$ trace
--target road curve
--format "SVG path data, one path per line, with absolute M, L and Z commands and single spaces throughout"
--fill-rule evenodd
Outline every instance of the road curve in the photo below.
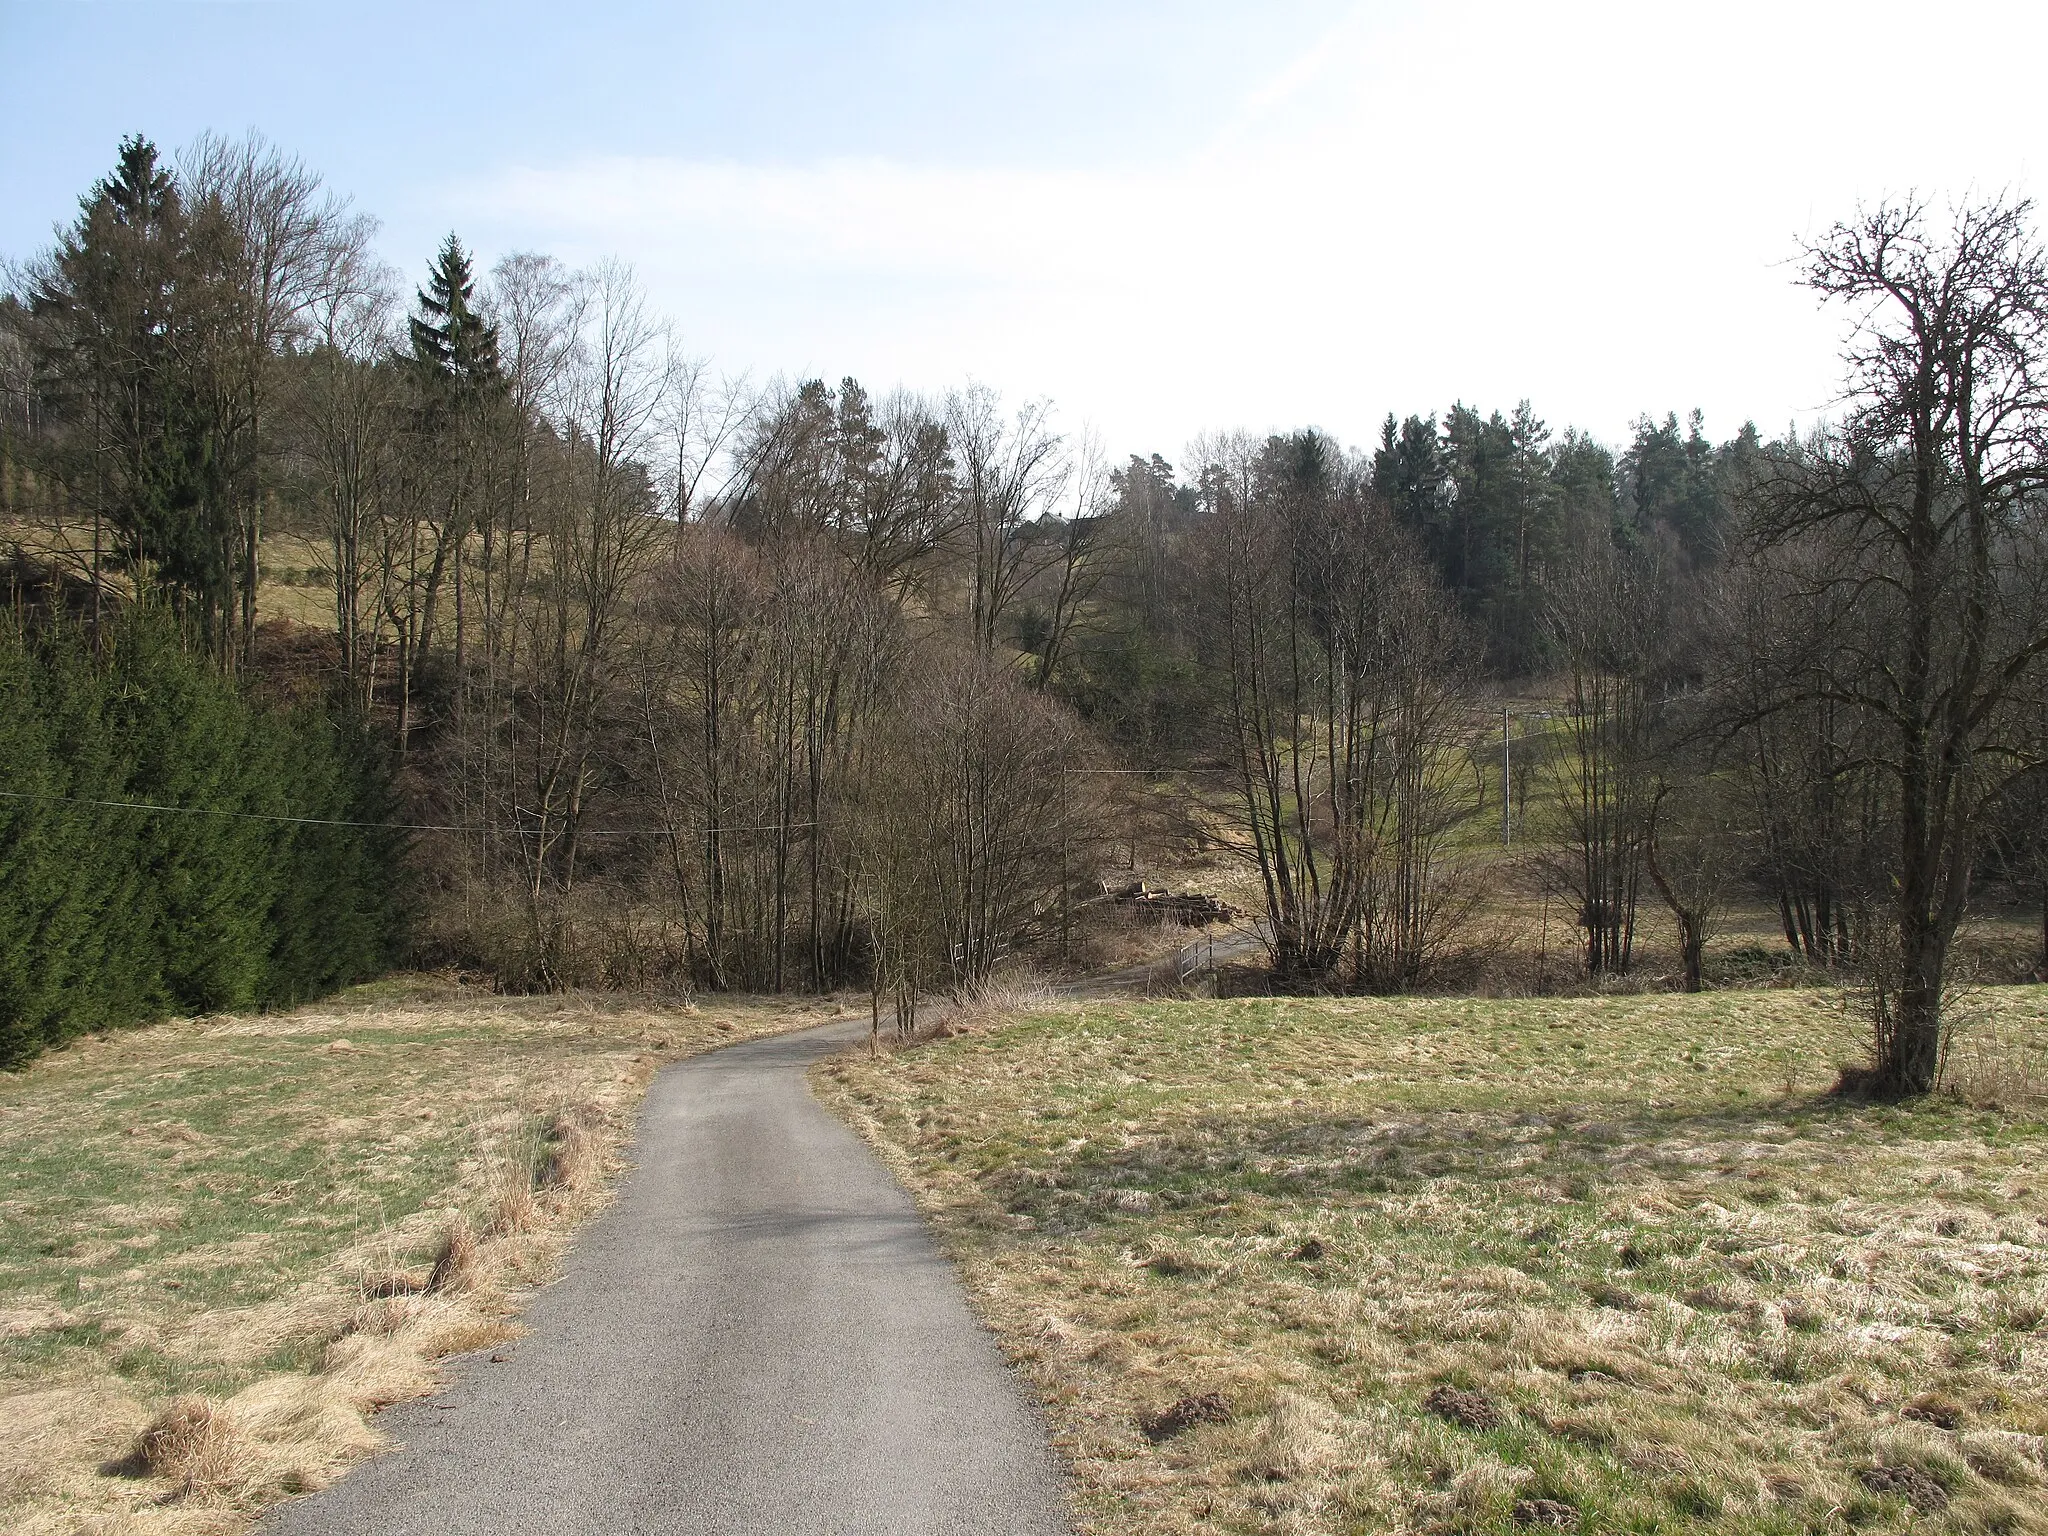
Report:
M 537 1296 L 525 1317 L 533 1331 L 515 1344 L 454 1362 L 445 1391 L 381 1416 L 396 1448 L 262 1522 L 270 1536 L 645 1533 L 1068 1536 L 1068 1501 L 1042 1428 L 905 1194 L 869 1150 L 807 1092 L 805 1068 L 864 1029 L 858 1021 L 728 1047 L 666 1068 L 650 1087 L 621 1198 L 579 1237 L 560 1280 Z

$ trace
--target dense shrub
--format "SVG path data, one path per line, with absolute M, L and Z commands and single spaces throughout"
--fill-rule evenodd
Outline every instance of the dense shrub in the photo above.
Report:
M 182 645 L 174 624 L 138 613 L 108 628 L 96 653 L 77 630 L 61 624 L 35 634 L 0 624 L 0 946 L 0 1066 L 15 1067 L 74 1035 L 173 1014 L 294 1003 L 388 967 L 403 928 L 400 833 L 337 823 L 389 822 L 392 807 L 381 759 L 358 729 L 317 711 L 266 709 Z M 127 809 L 93 802 L 139 802 L 173 809 Z

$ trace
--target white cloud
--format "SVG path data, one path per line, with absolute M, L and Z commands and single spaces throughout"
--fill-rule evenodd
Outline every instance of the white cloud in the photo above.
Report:
M 951 164 L 944 144 L 924 163 L 862 159 L 761 167 L 649 155 L 519 169 L 466 187 L 461 201 L 503 243 L 546 244 L 574 258 L 615 250 L 637 263 L 662 302 L 725 364 L 936 387 L 973 375 L 1100 422 L 1114 450 L 1169 450 L 1201 427 L 1318 422 L 1360 440 L 1384 411 L 1440 408 L 1455 397 L 1502 408 L 1526 394 L 1554 424 L 1575 421 L 1614 438 L 1637 411 L 1704 405 L 1723 434 L 1753 413 L 1768 430 L 1825 405 L 1833 388 L 1835 320 L 1817 314 L 1786 266 L 1798 236 L 1891 189 L 2024 186 L 2040 145 L 2030 88 L 2005 90 L 2044 32 L 2030 10 L 1992 4 L 1933 28 L 1924 6 L 1546 7 L 1497 3 L 1382 17 L 1362 8 L 1217 113 L 1216 133 L 1172 163 L 1115 170 L 1107 145 L 1100 166 L 979 167 Z M 1947 68 L 1959 82 L 1916 106 L 1912 93 Z M 2002 30 L 2001 52 L 1987 60 L 1974 40 Z

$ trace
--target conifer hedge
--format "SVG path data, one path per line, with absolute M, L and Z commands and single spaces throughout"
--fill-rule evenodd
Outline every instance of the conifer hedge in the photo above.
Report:
M 177 1014 L 292 1004 L 389 968 L 403 939 L 402 833 L 318 822 L 388 823 L 394 809 L 382 760 L 361 732 L 318 711 L 265 708 L 181 645 L 176 627 L 160 615 L 133 613 L 108 628 L 96 653 L 76 630 L 61 625 L 30 633 L 0 622 L 0 852 L 0 1068 L 14 1068 L 75 1035 Z M 177 810 L 122 809 L 88 802 L 144 802 Z

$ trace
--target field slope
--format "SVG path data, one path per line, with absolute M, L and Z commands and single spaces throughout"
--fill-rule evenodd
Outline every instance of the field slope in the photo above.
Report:
M 1853 1527 L 2048 1532 L 2048 1127 L 2036 1113 L 1940 1101 L 1900 1108 L 1845 1105 L 1822 1091 L 1859 1044 L 1840 994 L 1811 990 L 1557 1000 L 1272 1000 L 1071 1006 L 876 1059 L 845 1057 L 821 1067 L 818 1082 L 913 1185 L 1007 1348 L 1037 1382 L 1096 1531 L 1818 1531 Z M 1984 1036 L 2041 1047 L 2043 989 L 1986 992 L 1975 1013 Z
M 522 1292 L 547 1277 L 574 1227 L 608 1197 L 605 1177 L 648 1080 L 663 1061 L 726 1042 L 815 1022 L 829 1010 L 740 1002 L 687 1009 L 618 1000 L 460 996 L 434 985 L 379 984 L 286 1016 L 193 1020 L 82 1041 L 0 1081 L 0 1489 L 0 1528 L 12 1532 L 233 1532 L 269 1500 L 326 1482 L 380 1441 L 369 1413 L 433 1388 L 436 1358 L 512 1337 Z

